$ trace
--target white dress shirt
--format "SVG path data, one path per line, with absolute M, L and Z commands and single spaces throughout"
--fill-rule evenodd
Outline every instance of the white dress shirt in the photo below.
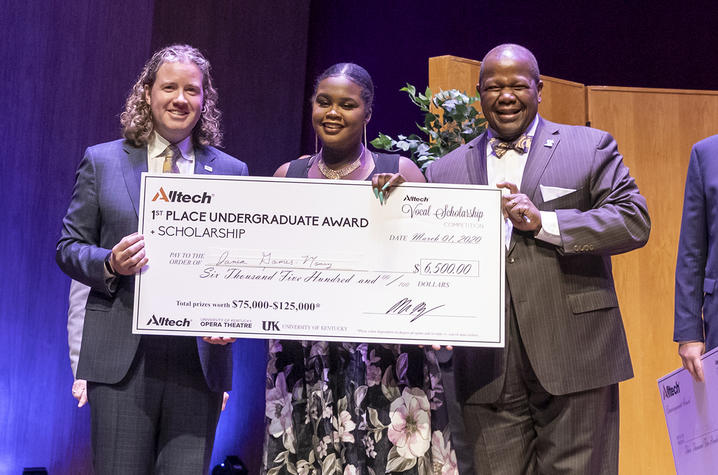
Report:
M 486 149 L 488 184 L 492 186 L 504 181 L 514 183 L 521 191 L 522 178 L 531 146 L 541 146 L 532 142 L 538 125 L 538 114 L 534 119 L 525 133 L 533 139 L 528 152 L 520 153 L 513 149 L 509 150 L 499 159 L 494 153 L 488 139 Z M 562 242 L 556 212 L 540 211 L 542 227 L 535 238 L 560 246 Z M 513 226 L 510 220 L 505 218 L 506 247 L 509 247 Z M 495 134 L 488 128 L 488 138 L 492 138 Z M 509 194 L 508 190 L 504 188 L 504 193 Z
M 154 131 L 147 145 L 148 173 L 162 173 L 167 148 L 170 146 L 170 142 Z M 181 154 L 176 162 L 180 174 L 194 174 L 195 155 L 190 135 L 183 140 L 176 144 Z

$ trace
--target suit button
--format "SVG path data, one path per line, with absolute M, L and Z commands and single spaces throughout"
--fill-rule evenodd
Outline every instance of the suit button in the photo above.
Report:
M 509 263 L 515 263 L 515 258 L 511 257 L 508 260 Z

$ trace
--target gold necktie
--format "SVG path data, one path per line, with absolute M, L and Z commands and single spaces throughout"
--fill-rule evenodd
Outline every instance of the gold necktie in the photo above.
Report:
M 180 173 L 179 169 L 177 165 L 177 160 L 181 155 L 176 145 L 172 144 L 167 147 L 167 148 L 164 154 L 165 158 L 163 165 L 163 173 Z
M 511 142 L 502 141 L 498 138 L 495 137 L 490 139 L 489 143 L 496 157 L 500 159 L 504 154 L 510 150 L 515 150 L 520 154 L 528 152 L 531 144 L 531 137 L 522 134 L 519 138 Z

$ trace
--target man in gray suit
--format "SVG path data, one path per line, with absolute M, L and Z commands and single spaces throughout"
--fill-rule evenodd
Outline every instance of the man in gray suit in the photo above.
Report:
M 506 190 L 503 201 L 507 229 L 506 278 L 507 296 L 506 349 L 454 348 L 454 366 L 458 397 L 462 407 L 467 434 L 473 443 L 474 469 L 479 473 L 504 474 L 544 473 L 615 474 L 618 469 L 618 382 L 634 376 L 611 271 L 611 256 L 644 246 L 651 228 L 646 204 L 608 133 L 589 128 L 554 124 L 537 115 L 543 85 L 534 55 L 522 46 L 507 44 L 492 49 L 482 61 L 478 90 L 489 131 L 430 165 L 427 171 L 429 182 L 496 185 Z
M 56 258 L 59 265 L 70 277 L 92 288 L 87 299 L 77 378 L 88 380 L 87 394 L 91 410 L 93 461 L 97 474 L 142 474 L 155 473 L 194 474 L 207 472 L 224 391 L 231 388 L 231 339 L 148 336 L 133 335 L 131 330 L 135 275 L 148 263 L 143 236 L 137 234 L 140 176 L 143 171 L 173 173 L 247 175 L 246 164 L 212 147 L 220 143 L 219 112 L 216 107 L 217 93 L 213 86 L 208 62 L 197 49 L 185 45 L 175 45 L 158 50 L 145 66 L 131 92 L 121 117 L 125 139 L 89 147 L 78 169 L 75 187 L 57 246 Z M 176 282 L 179 291 L 184 283 Z

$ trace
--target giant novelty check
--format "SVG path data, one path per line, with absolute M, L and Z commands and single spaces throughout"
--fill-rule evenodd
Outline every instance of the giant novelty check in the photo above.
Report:
M 500 189 L 466 185 L 404 184 L 394 189 L 384 206 L 375 198 L 368 182 L 294 179 L 143 174 L 141 187 L 139 231 L 144 237 L 149 263 L 136 278 L 133 331 L 142 334 L 188 335 L 423 344 L 427 343 L 500 347 L 504 345 L 504 245 Z
M 718 464 L 718 347 L 702 356 L 704 382 L 696 383 L 686 369 L 680 368 L 659 379 L 658 382 L 675 463 L 677 475 L 715 475 Z

